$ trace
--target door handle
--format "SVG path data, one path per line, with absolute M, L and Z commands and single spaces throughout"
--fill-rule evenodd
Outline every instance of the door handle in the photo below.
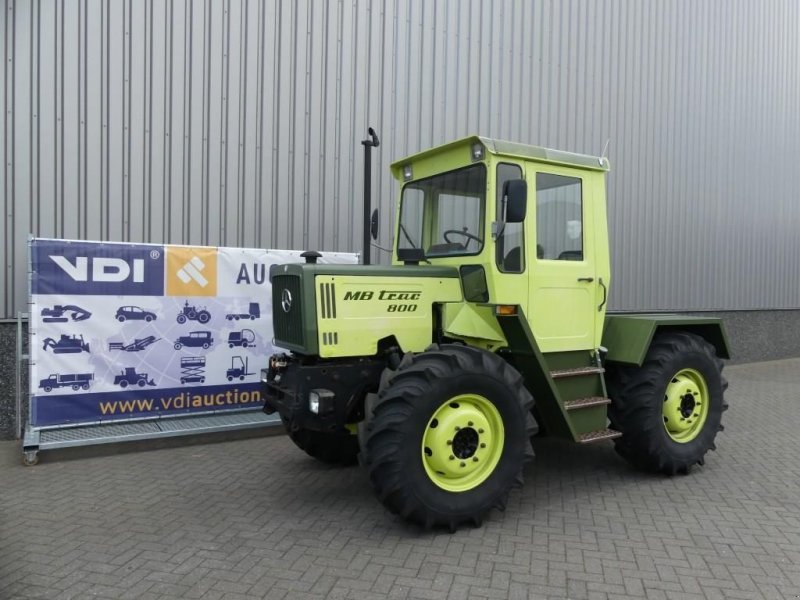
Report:
M 594 281 L 594 278 L 592 277 L 581 277 L 576 280 L 579 282 L 583 282 L 590 283 Z
M 603 282 L 602 278 L 599 278 L 598 281 L 599 285 L 602 287 L 603 291 L 603 299 L 601 303 L 598 307 L 598 312 L 602 311 L 602 310 L 605 305 L 607 301 L 607 291 L 608 293 L 607 287 Z

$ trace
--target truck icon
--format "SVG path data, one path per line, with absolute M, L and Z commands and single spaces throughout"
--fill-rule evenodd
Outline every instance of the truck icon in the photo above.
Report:
M 235 346 L 246 348 L 255 344 L 255 335 L 253 331 L 249 329 L 244 329 L 242 330 L 229 332 L 228 341 L 229 348 L 233 348 Z
M 69 387 L 76 391 L 80 389 L 88 390 L 94 378 L 94 373 L 83 373 L 81 374 L 51 374 L 45 379 L 40 380 L 39 388 L 44 390 L 45 392 L 49 392 L 56 388 Z
M 146 385 L 154 386 L 156 385 L 152 378 L 148 378 L 148 373 L 137 373 L 135 367 L 126 367 L 120 374 L 115 376 L 114 381 L 114 385 L 118 385 L 123 389 L 131 385 L 137 385 L 142 388 Z
M 214 342 L 210 331 L 193 331 L 187 335 L 181 336 L 175 341 L 174 348 L 179 351 L 183 346 L 190 347 L 201 347 L 204 349 L 208 349 Z
M 258 302 L 250 302 L 249 304 L 248 313 L 232 313 L 226 314 L 226 319 L 230 321 L 233 320 L 247 319 L 254 320 L 261 317 L 260 311 L 260 307 Z
M 43 351 L 51 347 L 54 354 L 90 352 L 89 344 L 85 342 L 83 336 L 61 334 L 59 340 L 55 340 L 49 337 L 43 340 Z

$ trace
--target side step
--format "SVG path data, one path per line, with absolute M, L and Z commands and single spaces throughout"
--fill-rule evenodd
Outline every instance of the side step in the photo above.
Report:
M 606 440 L 614 439 L 622 436 L 621 432 L 606 428 L 607 429 L 603 429 L 585 433 L 579 436 L 578 442 L 582 444 L 586 444 Z
M 605 369 L 601 367 L 593 367 L 585 367 L 560 370 L 554 370 L 550 372 L 551 378 L 556 379 L 570 377 L 590 375 L 600 374 L 604 373 Z
M 592 397 L 587 397 L 571 400 L 564 403 L 564 408 L 568 411 L 597 406 L 607 405 L 611 403 L 610 398 L 599 396 L 594 396 Z

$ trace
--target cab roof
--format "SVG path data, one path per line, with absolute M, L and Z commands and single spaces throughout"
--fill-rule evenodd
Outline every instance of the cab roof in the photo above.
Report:
M 487 152 L 495 155 L 534 160 L 583 168 L 598 171 L 609 171 L 610 167 L 607 158 L 558 150 L 537 146 L 490 138 L 477 135 L 473 135 L 428 149 L 416 154 L 405 157 L 392 163 L 390 168 L 397 176 L 404 165 L 432 156 L 459 146 L 470 146 L 476 143 L 481 143 L 485 148 Z

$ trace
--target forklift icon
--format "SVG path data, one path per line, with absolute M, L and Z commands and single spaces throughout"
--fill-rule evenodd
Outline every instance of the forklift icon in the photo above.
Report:
M 236 379 L 243 381 L 246 376 L 252 375 L 255 373 L 249 372 L 248 367 L 249 360 L 238 355 L 231 358 L 231 368 L 227 369 L 226 376 L 228 381 L 230 382 Z

